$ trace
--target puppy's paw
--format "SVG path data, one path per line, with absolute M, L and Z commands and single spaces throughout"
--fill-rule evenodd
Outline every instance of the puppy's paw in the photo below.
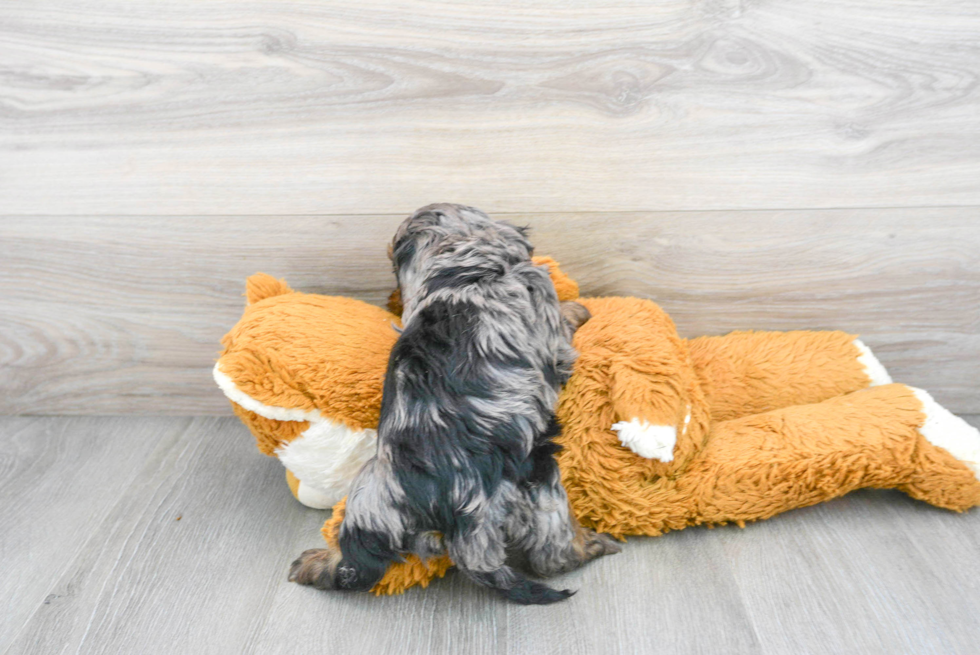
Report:
M 333 589 L 336 568 L 341 558 L 340 552 L 329 549 L 311 549 L 302 553 L 291 565 L 288 580 L 299 584 L 312 586 L 319 589 Z
M 591 560 L 603 556 L 619 553 L 622 549 L 620 543 L 608 535 L 598 533 L 588 530 L 585 537 L 584 549 L 587 560 Z

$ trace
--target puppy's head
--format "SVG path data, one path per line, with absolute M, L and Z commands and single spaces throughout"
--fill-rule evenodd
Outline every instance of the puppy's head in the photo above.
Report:
M 389 254 L 398 283 L 401 302 L 406 309 L 413 304 L 423 282 L 436 270 L 447 265 L 504 267 L 530 258 L 533 248 L 527 238 L 527 229 L 516 227 L 504 221 L 495 221 L 478 209 L 458 204 L 441 203 L 426 206 L 418 210 L 400 225 L 389 247 Z

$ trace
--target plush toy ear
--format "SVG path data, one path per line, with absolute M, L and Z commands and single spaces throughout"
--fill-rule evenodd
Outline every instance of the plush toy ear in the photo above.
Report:
M 247 301 L 250 305 L 270 297 L 287 294 L 293 291 L 283 279 L 277 279 L 264 273 L 259 272 L 249 277 L 246 282 L 246 297 Z
M 403 312 L 403 307 L 401 297 L 400 288 L 396 288 L 390 295 L 387 304 L 388 310 L 393 314 L 400 317 Z
M 544 256 L 536 256 L 532 258 L 535 264 L 547 266 L 551 278 L 557 293 L 559 301 L 576 300 L 579 296 L 579 288 L 576 282 L 569 277 L 561 270 L 557 261 L 550 257 Z

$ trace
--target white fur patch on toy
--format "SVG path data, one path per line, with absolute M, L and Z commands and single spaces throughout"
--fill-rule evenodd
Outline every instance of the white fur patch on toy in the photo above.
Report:
M 980 431 L 969 424 L 963 419 L 953 414 L 936 402 L 929 393 L 921 389 L 910 388 L 922 404 L 926 419 L 925 423 L 918 431 L 931 443 L 948 451 L 952 456 L 966 464 L 980 480 Z
M 351 482 L 366 462 L 376 453 L 376 430 L 355 430 L 325 418 L 318 422 L 311 423 L 310 427 L 295 439 L 274 451 L 280 460 L 299 480 L 321 494 L 328 506 L 332 506 L 346 495 Z
M 612 425 L 612 429 L 617 432 L 620 442 L 635 453 L 647 459 L 655 459 L 665 462 L 673 461 L 673 450 L 676 444 L 677 433 L 675 426 L 659 425 L 653 425 L 644 420 L 635 418 L 627 422 L 618 422 Z
M 314 509 L 331 509 L 335 503 L 331 501 L 329 497 L 319 492 L 300 480 L 297 491 L 297 498 L 301 504 Z
M 213 377 L 216 383 L 231 401 L 244 408 L 268 419 L 284 421 L 314 421 L 321 420 L 322 416 L 318 410 L 306 410 L 295 408 L 286 408 L 266 405 L 242 392 L 227 375 L 220 370 L 218 362 L 213 369 Z
M 347 494 L 350 483 L 369 458 L 375 454 L 377 434 L 373 429 L 356 430 L 325 417 L 317 410 L 305 410 L 268 406 L 242 392 L 227 375 L 221 372 L 217 363 L 212 371 L 215 381 L 229 399 L 244 408 L 268 419 L 284 421 L 308 421 L 311 426 L 293 440 L 275 451 L 280 461 L 300 482 L 297 499 L 305 505 L 319 509 L 332 507 Z
M 866 345 L 859 339 L 855 339 L 853 343 L 861 353 L 857 360 L 863 366 L 864 370 L 870 381 L 870 386 L 877 386 L 889 384 L 893 382 L 891 377 L 885 368 Z

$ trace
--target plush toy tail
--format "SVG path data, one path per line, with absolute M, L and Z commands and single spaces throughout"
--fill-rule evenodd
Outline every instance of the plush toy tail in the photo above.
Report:
M 246 296 L 248 304 L 253 304 L 267 298 L 294 292 L 283 279 L 277 279 L 264 273 L 259 272 L 249 277 L 246 282 Z

